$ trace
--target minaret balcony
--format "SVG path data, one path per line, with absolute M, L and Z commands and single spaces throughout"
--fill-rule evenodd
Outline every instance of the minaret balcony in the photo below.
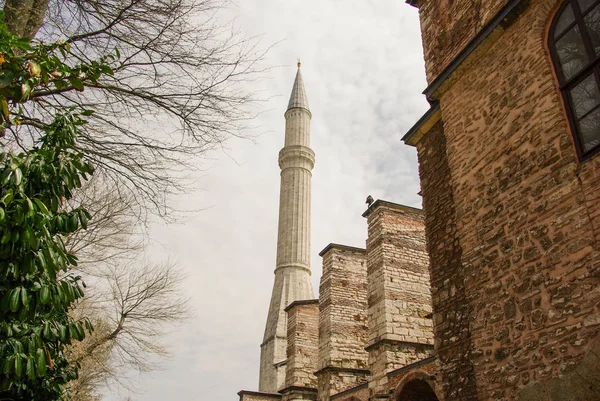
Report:
M 282 170 L 289 168 L 302 168 L 311 172 L 315 163 L 315 155 L 311 148 L 301 145 L 291 145 L 283 148 L 279 153 L 279 165 Z

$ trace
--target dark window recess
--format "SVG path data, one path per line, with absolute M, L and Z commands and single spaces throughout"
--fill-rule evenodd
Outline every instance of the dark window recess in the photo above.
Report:
M 565 103 L 577 150 L 580 158 L 584 158 L 600 150 L 600 0 L 567 0 L 554 18 L 549 37 L 549 45 Z

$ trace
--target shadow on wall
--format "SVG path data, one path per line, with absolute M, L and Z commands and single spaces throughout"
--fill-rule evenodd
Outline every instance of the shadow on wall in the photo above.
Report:
M 519 394 L 519 399 L 523 401 L 591 401 L 600 400 L 600 341 L 596 341 L 594 345 L 574 371 L 559 377 L 553 377 L 541 382 L 536 382 L 522 389 Z

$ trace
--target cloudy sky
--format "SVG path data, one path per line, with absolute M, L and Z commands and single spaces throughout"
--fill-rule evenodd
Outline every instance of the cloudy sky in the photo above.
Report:
M 159 225 L 152 229 L 154 252 L 178 261 L 188 276 L 183 288 L 189 295 L 195 317 L 167 337 L 173 356 L 164 363 L 163 370 L 141 376 L 136 380 L 140 392 L 130 395 L 132 400 L 224 401 L 236 399 L 240 389 L 257 390 L 260 349 L 273 280 L 276 246 L 279 182 L 278 153 L 284 141 L 284 114 L 296 70 L 296 58 L 300 57 L 310 107 L 313 115 L 311 145 L 317 156 L 312 182 L 312 279 L 316 297 L 321 270 L 319 251 L 332 242 L 365 247 L 366 223 L 362 216 L 367 195 L 420 208 L 416 151 L 399 140 L 428 108 L 422 92 L 426 85 L 417 10 L 400 0 L 242 0 L 225 10 L 223 19 L 235 18 L 235 24 L 245 36 L 262 35 L 261 43 L 265 46 L 277 43 L 264 60 L 265 65 L 274 66 L 256 86 L 270 100 L 262 105 L 262 112 L 255 122 L 256 141 L 239 139 L 228 142 L 226 150 L 203 162 L 203 173 L 197 177 L 198 190 L 177 200 L 180 207 L 205 210 L 189 216 L 184 224 L 167 226 Z M 123 400 L 128 393 L 112 391 L 105 398 L 111 401 Z

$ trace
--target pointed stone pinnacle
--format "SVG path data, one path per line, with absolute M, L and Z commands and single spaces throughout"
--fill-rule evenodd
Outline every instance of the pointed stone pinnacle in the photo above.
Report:
M 288 105 L 287 110 L 294 108 L 303 108 L 310 111 L 307 98 L 302 76 L 300 68 L 300 63 L 298 63 L 298 69 L 289 101 Z

